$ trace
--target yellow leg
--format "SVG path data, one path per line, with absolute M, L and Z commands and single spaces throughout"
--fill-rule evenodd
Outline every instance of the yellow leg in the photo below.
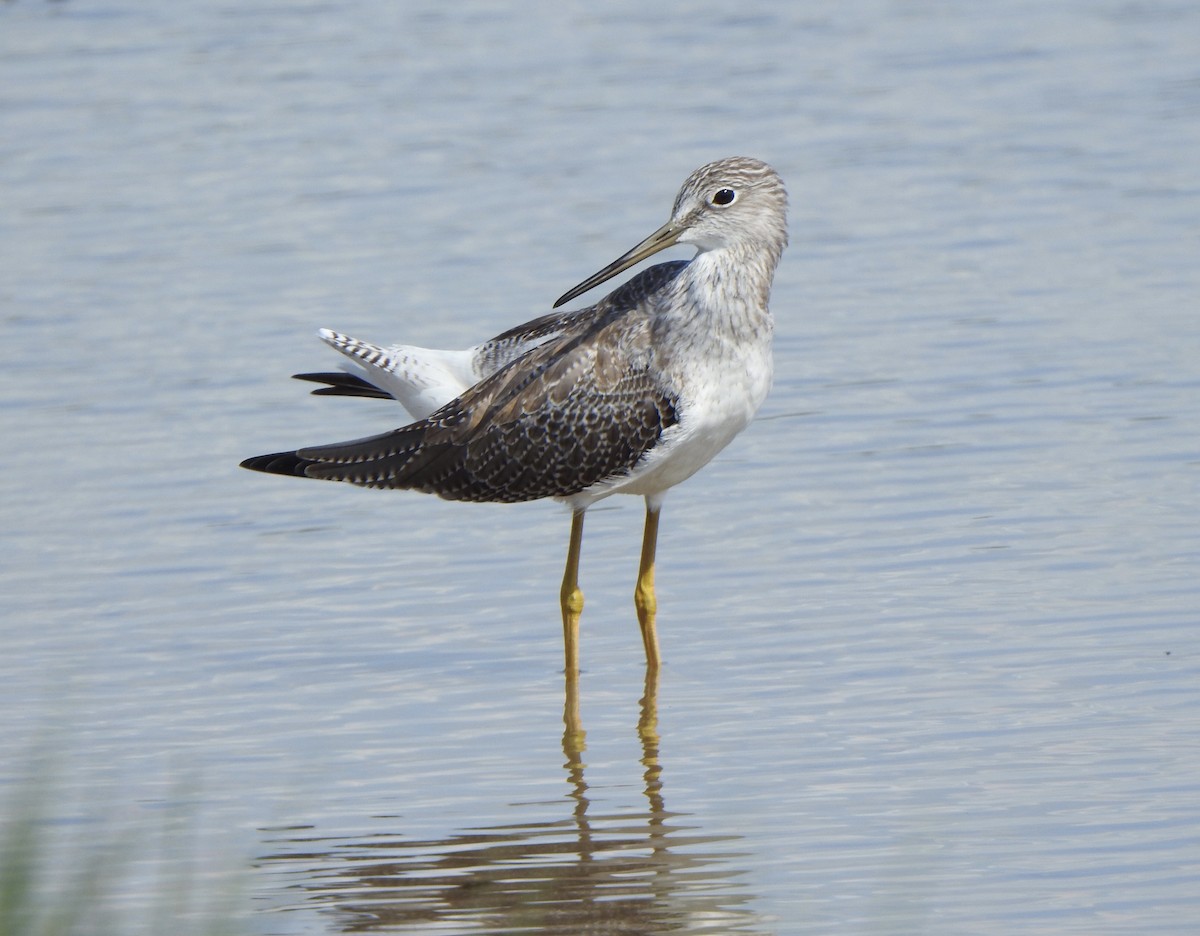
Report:
M 635 590 L 635 604 L 644 644 L 648 667 L 655 668 L 659 666 L 660 658 L 658 641 L 655 623 L 657 605 L 655 592 L 654 579 L 656 546 L 660 508 L 653 507 L 647 502 L 644 533 L 637 584 Z
M 578 673 L 579 667 L 578 642 L 580 618 L 584 602 L 583 595 L 578 583 L 578 575 L 584 515 L 584 509 L 573 512 L 567 560 L 560 595 L 564 630 L 565 668 L 568 677 Z

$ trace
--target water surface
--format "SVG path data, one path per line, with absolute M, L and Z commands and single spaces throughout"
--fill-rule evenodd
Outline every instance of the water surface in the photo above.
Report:
M 149 932 L 174 879 L 190 879 L 198 905 L 228 897 L 245 932 L 1187 933 L 1200 911 L 1199 585 L 1200 517 L 1199 12 L 1189 3 L 848 3 L 831 10 L 695 3 L 684 16 L 644 5 L 535 4 L 507 14 L 487 4 L 21 2 L 0 5 L 0 287 L 4 644 L 0 741 L 8 813 L 35 774 L 47 848 L 115 837 L 127 857 L 105 900 L 130 932 Z M 373 340 L 464 346 L 547 310 L 552 299 L 661 224 L 681 179 L 699 163 L 740 152 L 769 160 L 790 183 L 792 242 L 776 280 L 777 382 L 760 419 L 721 457 L 667 500 L 657 569 L 664 671 L 647 684 L 631 599 L 642 507 L 616 497 L 590 513 L 583 554 L 583 673 L 575 695 L 563 684 L 557 594 L 569 519 L 555 505 L 484 506 L 252 476 L 235 465 L 249 454 L 389 429 L 400 415 L 384 403 L 315 399 L 287 375 L 333 363 L 312 332 L 325 325 Z M 41 745 L 51 748 L 49 779 L 32 764 Z

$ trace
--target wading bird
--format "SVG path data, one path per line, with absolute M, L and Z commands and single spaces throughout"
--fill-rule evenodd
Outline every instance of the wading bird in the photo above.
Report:
M 759 160 L 736 156 L 703 165 L 684 181 L 667 222 L 645 240 L 556 300 L 555 309 L 675 243 L 696 246 L 694 258 L 651 266 L 590 307 L 540 317 L 466 351 L 442 351 L 403 346 L 383 348 L 325 330 L 320 335 L 355 364 L 355 373 L 296 375 L 328 384 L 314 393 L 395 398 L 411 411 L 416 422 L 369 438 L 249 458 L 241 466 L 265 472 L 432 493 L 451 500 L 513 502 L 554 497 L 571 507 L 572 523 L 561 595 L 567 674 L 578 671 L 578 627 L 584 601 L 577 577 L 586 508 L 614 493 L 643 495 L 647 514 L 634 599 L 649 667 L 659 665 L 654 570 L 660 509 L 666 492 L 705 465 L 751 421 L 767 394 L 772 380 L 772 317 L 767 306 L 774 273 L 786 242 L 786 190 L 777 172 Z

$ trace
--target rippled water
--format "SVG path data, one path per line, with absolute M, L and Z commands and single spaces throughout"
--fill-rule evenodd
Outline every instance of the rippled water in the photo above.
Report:
M 0 306 L 4 321 L 0 524 L 5 536 L 0 792 L 10 817 L 35 776 L 44 848 L 87 852 L 96 838 L 115 838 L 124 861 L 101 902 L 126 915 L 120 932 L 147 932 L 186 881 L 197 904 L 229 902 L 244 932 L 1190 933 L 1200 912 L 1200 675 L 1194 643 L 1200 611 L 1200 185 L 1200 12 L 1192 3 L 898 3 L 693 5 L 673 16 L 654 6 L 320 3 L 14 2 L 0 5 Z M 312 398 L 287 375 L 333 363 L 312 332 L 327 325 L 370 339 L 463 346 L 546 310 L 553 298 L 661 224 L 683 175 L 703 161 L 737 152 L 769 159 L 790 183 L 792 242 L 776 281 L 777 383 L 761 417 L 731 449 L 667 500 L 658 556 L 663 673 L 647 684 L 631 598 L 642 514 L 638 501 L 615 499 L 590 512 L 584 546 L 583 676 L 564 688 L 557 592 L 569 521 L 555 505 L 478 506 L 254 476 L 235 467 L 248 454 L 384 430 L 399 417 L 387 404 Z

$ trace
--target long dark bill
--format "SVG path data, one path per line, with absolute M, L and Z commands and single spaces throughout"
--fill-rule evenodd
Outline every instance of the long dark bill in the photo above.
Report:
M 651 256 L 675 244 L 685 229 L 672 222 L 668 222 L 625 254 L 561 296 L 552 307 L 557 308 Z

